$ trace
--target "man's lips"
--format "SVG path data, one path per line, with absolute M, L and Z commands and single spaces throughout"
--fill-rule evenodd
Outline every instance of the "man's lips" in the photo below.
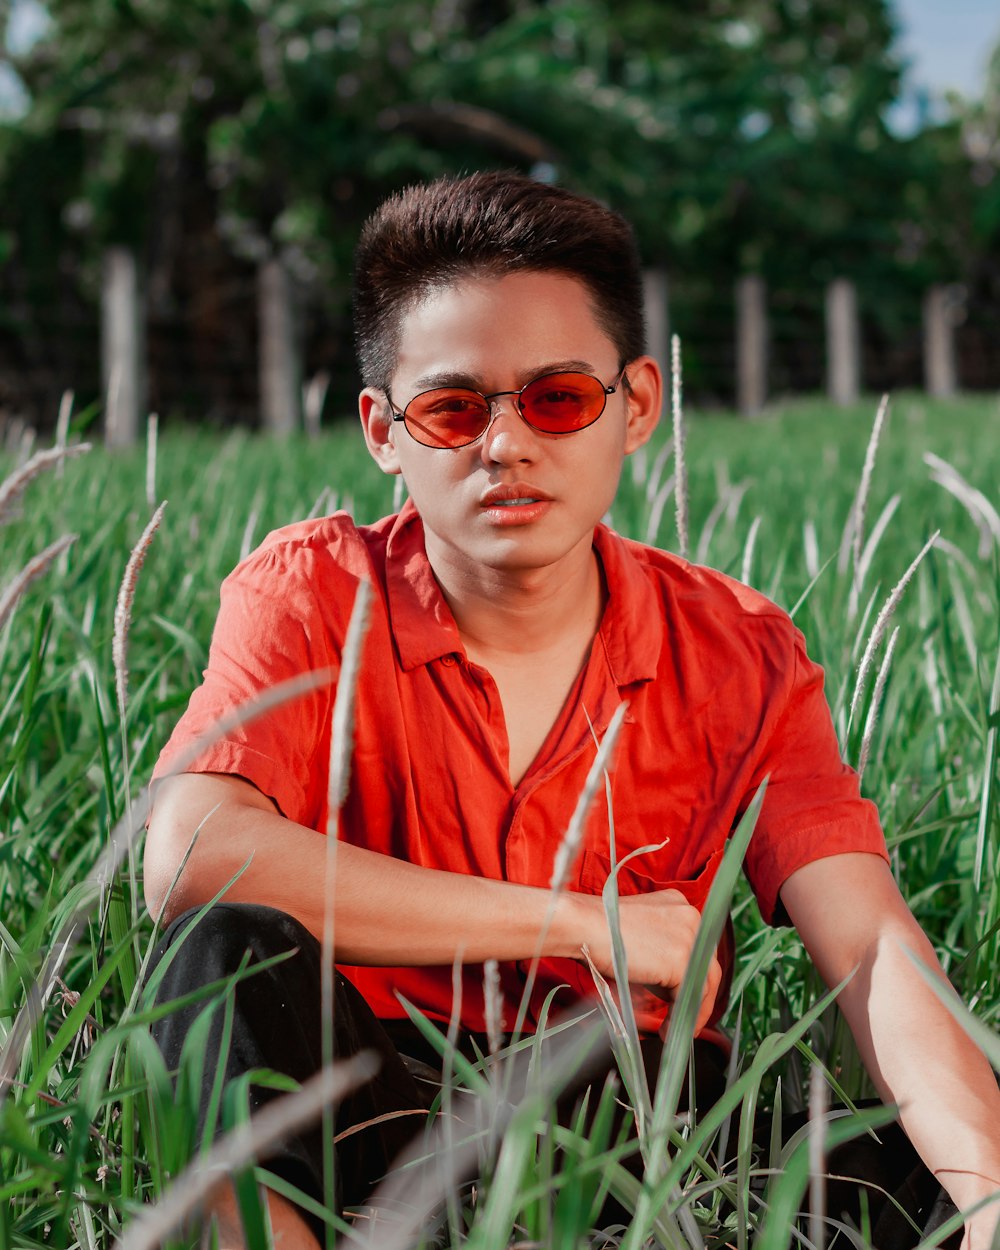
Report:
M 533 503 L 547 502 L 551 501 L 551 497 L 547 493 L 528 484 L 512 484 L 507 486 L 498 486 L 490 488 L 481 496 L 480 506 L 488 508 L 509 506 L 513 507 L 526 506 Z

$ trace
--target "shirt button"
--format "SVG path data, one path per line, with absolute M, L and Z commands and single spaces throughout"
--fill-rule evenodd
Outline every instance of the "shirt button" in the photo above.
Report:
M 454 666 L 458 661 L 458 656 L 454 653 L 448 653 L 442 657 L 442 664 L 449 666 Z

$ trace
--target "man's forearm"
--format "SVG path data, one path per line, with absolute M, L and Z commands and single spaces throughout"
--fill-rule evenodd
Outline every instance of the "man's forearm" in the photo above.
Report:
M 367 965 L 419 965 L 450 964 L 457 956 L 468 962 L 528 959 L 536 953 L 544 931 L 544 954 L 572 956 L 580 955 L 578 900 L 566 899 L 553 911 L 549 892 L 540 888 L 478 878 L 420 867 L 345 843 L 330 844 L 326 836 L 284 819 L 266 802 L 250 805 L 233 798 L 224 780 L 205 777 L 201 804 L 183 804 L 190 813 L 185 819 L 171 798 L 155 809 L 146 852 L 147 895 L 152 909 L 168 919 L 189 907 L 206 903 L 239 873 L 225 894 L 227 901 L 267 904 L 293 916 L 321 939 L 328 902 L 334 908 L 337 961 Z M 182 876 L 168 900 L 165 895 L 173 870 L 201 821 L 203 825 Z M 328 901 L 328 879 L 334 894 Z
M 907 951 L 912 950 L 941 976 L 929 943 L 915 927 L 882 937 L 839 998 L 867 1068 L 883 1098 L 899 1105 L 902 1125 L 915 1148 L 960 1207 L 966 1208 L 1000 1188 L 1000 1092 L 989 1064 L 916 967 Z
M 852 974 L 839 999 L 866 1067 L 883 1098 L 900 1106 L 901 1122 L 916 1150 L 963 1210 L 976 1203 L 1000 1185 L 1000 1093 L 989 1065 L 914 963 L 910 951 L 946 983 L 931 945 L 904 902 L 887 864 L 875 855 L 845 854 L 817 860 L 795 871 L 782 887 L 781 897 L 824 981 L 833 987 Z M 999 1209 L 992 1207 L 967 1226 L 966 1250 L 988 1248 Z

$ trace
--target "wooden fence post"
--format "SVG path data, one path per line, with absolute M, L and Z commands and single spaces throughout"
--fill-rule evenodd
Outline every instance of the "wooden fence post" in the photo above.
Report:
M 957 389 L 957 372 L 952 313 L 953 305 L 948 288 L 942 285 L 934 285 L 927 290 L 923 302 L 924 372 L 926 390 L 931 396 L 947 398 L 954 395 Z
M 102 384 L 105 397 L 105 442 L 108 447 L 125 447 L 134 445 L 138 439 L 141 412 L 145 405 L 145 319 L 139 285 L 138 270 L 135 253 L 127 246 L 111 246 L 105 250 L 103 258 L 101 305 L 101 348 Z
M 644 311 L 647 333 L 647 350 L 660 366 L 665 379 L 669 379 L 671 368 L 669 301 L 669 285 L 667 272 L 660 268 L 644 270 L 643 277 L 643 291 Z
M 265 430 L 272 434 L 286 436 L 302 427 L 302 391 L 292 279 L 280 256 L 271 256 L 259 265 L 257 288 L 259 347 L 258 373 L 262 422 Z
M 739 278 L 736 288 L 737 369 L 736 390 L 738 411 L 745 416 L 756 414 L 763 408 L 767 395 L 768 327 L 766 297 L 766 285 L 761 275 L 749 274 Z
M 853 281 L 838 277 L 827 286 L 825 300 L 827 387 L 828 396 L 837 405 L 846 406 L 857 402 L 860 391 L 860 338 L 856 289 Z

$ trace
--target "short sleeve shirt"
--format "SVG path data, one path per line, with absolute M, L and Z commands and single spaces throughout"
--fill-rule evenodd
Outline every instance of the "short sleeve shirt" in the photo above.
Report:
M 726 576 L 598 527 L 593 538 L 608 593 L 601 623 L 581 675 L 528 772 L 512 787 L 503 709 L 491 674 L 467 659 L 453 618 L 427 560 L 420 517 L 409 502 L 397 516 L 359 527 L 344 513 L 293 525 L 270 535 L 225 581 L 205 675 L 157 764 L 161 777 L 200 734 L 227 712 L 278 682 L 314 670 L 338 670 L 357 585 L 367 579 L 375 591 L 356 695 L 355 739 L 349 788 L 338 822 L 343 840 L 422 866 L 545 887 L 601 737 L 621 702 L 628 704 L 610 775 L 610 793 L 594 802 L 567 888 L 599 894 L 612 866 L 611 811 L 617 862 L 638 848 L 663 844 L 631 861 L 618 875 L 622 894 L 674 887 L 700 906 L 730 835 L 766 776 L 768 787 L 744 865 L 765 921 L 773 922 L 783 881 L 808 862 L 845 851 L 887 855 L 875 807 L 860 796 L 857 775 L 842 762 L 818 667 L 807 657 L 802 636 L 786 614 L 763 596 Z M 334 680 L 224 736 L 187 770 L 237 775 L 253 783 L 291 821 L 325 833 Z M 451 966 L 342 968 L 381 1018 L 403 1017 L 402 996 L 432 1019 L 448 1021 L 454 1008 Z M 588 970 L 574 959 L 543 962 L 529 1014 L 530 1027 L 550 991 L 560 1000 L 594 991 Z M 461 981 L 460 1021 L 471 1031 L 485 1029 L 481 967 L 466 966 Z M 524 986 L 525 966 L 501 965 L 501 986 L 511 1023 Z M 668 1008 L 650 994 L 636 1008 L 641 1029 L 658 1029 Z

